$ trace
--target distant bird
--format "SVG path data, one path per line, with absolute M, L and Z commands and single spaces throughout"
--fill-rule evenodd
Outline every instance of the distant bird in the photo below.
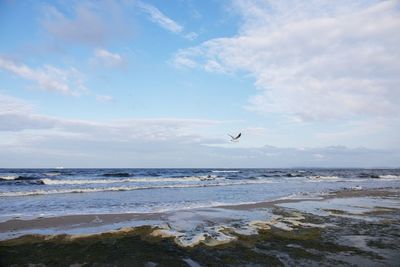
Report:
M 236 137 L 232 136 L 233 135 L 228 134 L 231 138 L 231 140 L 229 141 L 234 142 L 239 142 L 239 138 L 241 137 L 241 133 L 239 133 Z

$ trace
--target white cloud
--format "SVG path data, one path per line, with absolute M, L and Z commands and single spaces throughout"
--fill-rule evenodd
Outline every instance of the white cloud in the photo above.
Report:
M 220 121 L 195 119 L 178 119 L 172 118 L 150 119 L 123 119 L 104 122 L 100 122 L 80 120 L 74 120 L 37 114 L 31 105 L 19 99 L 5 95 L 0 95 L 0 131 L 20 131 L 36 129 L 46 129 L 46 135 L 50 135 L 53 131 L 58 132 L 79 134 L 79 137 L 86 136 L 87 139 L 93 139 L 106 141 L 110 139 L 122 141 L 137 140 L 178 140 L 194 142 L 196 143 L 203 139 L 197 133 L 198 129 L 214 126 L 221 123 Z M 109 96 L 101 96 L 103 100 L 111 100 Z
M 192 41 L 193 41 L 198 38 L 198 34 L 194 32 L 191 32 L 186 34 L 185 33 L 184 37 L 189 40 Z
M 121 67 L 125 64 L 125 61 L 122 57 L 122 56 L 117 53 L 113 53 L 105 49 L 96 49 L 94 53 L 94 57 L 91 62 L 95 65 L 101 65 L 103 66 L 112 68 Z
M 248 127 L 243 131 L 246 135 L 253 136 L 265 136 L 266 133 L 268 133 L 268 129 L 264 127 Z
M 42 129 L 49 128 L 53 126 L 52 119 L 34 114 L 34 107 L 29 103 L 20 99 L 6 95 L 0 93 L 0 131 L 8 131 L 12 132 L 19 131 L 25 129 Z
M 164 14 L 156 7 L 152 5 L 145 3 L 141 1 L 137 1 L 136 4 L 140 9 L 148 15 L 151 21 L 157 24 L 163 28 L 171 32 L 176 34 L 180 34 L 180 35 L 188 40 L 192 41 L 198 38 L 198 34 L 195 32 L 189 32 L 185 33 L 184 31 L 184 27 L 180 24 Z
M 243 20 L 243 24 L 235 37 L 212 39 L 199 46 L 181 50 L 175 55 L 175 64 L 181 67 L 201 67 L 210 72 L 227 72 L 244 71 L 250 73 L 255 79 L 258 93 L 249 99 L 248 109 L 261 113 L 275 113 L 294 117 L 302 121 L 335 119 L 340 118 L 352 119 L 362 116 L 398 116 L 400 107 L 400 91 L 397 87 L 400 82 L 400 37 L 397 33 L 400 26 L 399 1 L 365 1 L 358 2 L 341 0 L 343 1 L 312 1 L 308 2 L 290 1 L 234 1 L 234 7 Z
M 29 113 L 33 110 L 33 106 L 29 103 L 20 99 L 10 96 L 2 94 L 0 94 L 0 114 L 8 113 L 12 113 L 16 112 L 21 113 Z
M 96 100 L 100 102 L 109 102 L 114 100 L 115 99 L 111 96 L 105 95 L 96 95 Z
M 173 61 L 174 65 L 178 68 L 183 68 L 187 67 L 189 68 L 193 68 L 198 66 L 197 62 L 193 59 L 191 59 L 191 57 L 193 54 L 188 51 L 190 49 L 185 49 L 187 50 L 182 50 L 178 52 L 175 56 Z
M 42 116 L 23 113 L 16 113 L 9 112 L 5 113 L 0 113 L 0 131 L 7 131 L 11 132 L 20 131 L 27 129 L 50 129 L 54 127 L 56 122 L 53 118 Z
M 23 64 L 18 64 L 11 60 L 9 60 L 3 57 L 0 57 L 0 68 L 10 72 L 24 79 L 36 82 L 39 88 L 50 91 L 53 91 L 65 94 L 78 95 L 83 91 L 87 90 L 83 83 L 82 74 L 74 68 L 66 69 L 62 69 L 49 65 L 45 65 L 41 68 L 34 69 L 27 66 Z
M 88 1 L 83 1 L 77 2 L 71 7 L 70 5 L 62 11 L 53 5 L 46 5 L 42 12 L 43 16 L 41 23 L 45 30 L 53 36 L 55 41 L 59 41 L 58 45 L 67 42 L 70 44 L 80 44 L 92 46 L 105 46 L 105 44 L 115 41 L 129 38 L 135 30 L 135 23 L 132 15 L 136 13 L 131 8 L 138 9 L 147 15 L 148 19 L 168 31 L 177 34 L 191 41 L 195 40 L 199 35 L 194 32 L 185 32 L 183 26 L 179 23 L 166 15 L 153 5 L 137 0 L 128 1 L 100 1 L 96 2 Z
M 127 27 L 130 23 L 127 22 L 127 18 L 118 2 L 110 1 L 101 1 L 97 2 L 83 1 L 73 7 L 71 14 L 61 13 L 56 7 L 49 5 L 44 8 L 43 13 L 42 25 L 46 30 L 58 40 L 89 45 L 97 45 L 106 43 L 111 40 L 129 37 L 132 27 Z
M 172 32 L 175 33 L 181 33 L 183 30 L 183 26 L 182 26 L 164 14 L 158 9 L 156 7 L 146 3 L 142 2 L 139 1 L 137 4 L 141 9 L 149 15 L 151 20 L 167 30 Z

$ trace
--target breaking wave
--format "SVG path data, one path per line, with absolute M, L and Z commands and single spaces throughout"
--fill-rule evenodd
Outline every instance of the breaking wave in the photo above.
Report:
M 311 180 L 308 181 L 318 182 L 319 181 L 338 181 L 341 179 L 337 176 L 322 176 L 318 175 L 316 176 L 311 176 L 307 177 Z
M 133 176 L 129 173 L 125 172 L 115 172 L 113 173 L 106 173 L 102 174 L 102 176 L 107 177 L 128 177 Z
M 238 173 L 241 171 L 237 170 L 213 170 L 210 172 L 215 173 Z
M 37 176 L 33 176 L 17 175 L 7 175 L 5 176 L 0 176 L 0 180 L 7 181 L 24 181 L 37 180 L 41 178 Z
M 5 180 L 9 181 L 14 180 L 20 176 L 14 175 L 7 175 L 5 176 L 0 176 L 0 180 Z
M 121 183 L 144 182 L 181 182 L 198 181 L 215 180 L 224 179 L 223 177 L 213 176 L 187 176 L 189 177 L 172 178 L 174 177 L 168 178 L 137 178 L 115 179 L 77 179 L 73 180 L 69 179 L 67 180 L 56 180 L 44 178 L 40 180 L 46 185 L 64 185 L 87 184 L 106 184 Z
M 275 183 L 271 181 L 252 180 L 247 181 L 226 183 L 200 184 L 176 184 L 170 185 L 148 186 L 128 186 L 114 187 L 92 188 L 76 188 L 64 189 L 42 190 L 25 191 L 9 192 L 0 192 L 0 197 L 30 196 L 37 195 L 62 194 L 77 193 L 109 192 L 112 191 L 121 191 L 144 190 L 152 189 L 175 188 L 191 188 L 204 187 L 227 186 L 241 185 L 252 184 L 260 184 Z
M 396 180 L 400 179 L 400 176 L 398 175 L 380 175 L 379 177 L 380 179 L 389 180 Z

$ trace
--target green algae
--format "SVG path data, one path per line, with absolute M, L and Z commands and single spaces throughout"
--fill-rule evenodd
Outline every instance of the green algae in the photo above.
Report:
M 28 264 L 41 264 L 45 266 L 69 266 L 73 264 L 80 264 L 84 266 L 145 266 L 150 263 L 160 266 L 188 266 L 187 258 L 203 266 L 271 266 L 350 265 L 363 262 L 390 266 L 397 261 L 400 249 L 397 243 L 400 233 L 399 212 L 395 210 L 386 210 L 386 215 L 390 216 L 393 223 L 387 224 L 378 221 L 373 223 L 351 218 L 302 214 L 292 209 L 275 208 L 272 212 L 283 220 L 290 218 L 286 223 L 297 222 L 294 217 L 306 223 L 321 224 L 332 224 L 336 226 L 324 228 L 307 226 L 295 223 L 290 225 L 293 230 L 287 231 L 273 225 L 268 229 L 260 229 L 256 235 L 241 235 L 229 228 L 225 228 L 221 232 L 237 237 L 234 241 L 213 247 L 201 243 L 197 246 L 185 248 L 178 246 L 174 241 L 174 237 L 165 238 L 151 234 L 156 228 L 148 226 L 122 229 L 118 231 L 86 236 L 75 236 L 63 235 L 51 236 L 29 235 L 6 241 L 0 242 L 0 266 L 28 266 Z M 340 238 L 347 235 L 371 237 L 366 248 L 352 244 Z
M 149 261 L 160 264 L 160 266 L 188 266 L 182 259 L 189 258 L 209 266 L 244 265 L 248 263 L 272 266 L 282 266 L 283 264 L 276 255 L 267 255 L 257 250 L 263 243 L 280 240 L 283 246 L 289 243 L 284 240 L 299 240 L 316 239 L 315 233 L 310 229 L 294 232 L 289 235 L 285 235 L 283 230 L 263 231 L 259 235 L 247 236 L 239 236 L 237 241 L 215 247 L 209 247 L 203 244 L 192 248 L 182 248 L 176 245 L 171 238 L 158 238 L 150 235 L 152 229 L 148 227 L 142 227 L 131 231 L 108 233 L 85 237 L 71 238 L 65 235 L 57 236 L 50 238 L 43 236 L 26 236 L 11 241 L 1 242 L 0 247 L 1 264 L 5 266 L 12 265 L 22 265 L 27 263 L 42 264 L 46 266 L 68 266 L 75 263 L 83 263 L 87 265 L 111 263 L 121 266 L 128 266 L 133 264 L 137 266 L 143 266 Z M 298 252 L 292 254 L 298 257 L 305 257 L 312 258 L 310 254 L 302 253 L 297 248 Z
M 113 263 L 119 266 L 131 266 L 133 262 L 138 265 L 143 265 L 150 261 L 158 263 L 161 258 L 166 266 L 188 266 L 185 262 L 178 260 L 182 257 L 180 251 L 174 248 L 172 241 L 167 239 L 158 241 L 149 237 L 148 233 L 148 229 L 142 229 L 126 233 L 113 235 L 111 234 L 103 234 L 85 238 L 79 238 L 71 240 L 63 237 L 45 240 L 34 242 L 24 244 L 19 242 L 12 244 L 0 245 L 0 266 L 17 265 L 23 265 L 28 263 L 41 264 L 48 266 L 68 266 L 75 263 L 85 263 L 87 265 Z

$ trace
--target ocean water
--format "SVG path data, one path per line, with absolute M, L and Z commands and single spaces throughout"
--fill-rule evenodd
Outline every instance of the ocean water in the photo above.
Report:
M 400 187 L 400 169 L 0 169 L 0 220 L 4 221 L 13 218 L 28 218 L 80 214 L 129 213 L 146 213 L 178 210 L 203 207 L 211 207 L 223 205 L 233 205 L 274 200 L 282 198 L 308 198 L 334 190 L 347 189 L 362 189 L 396 187 Z

